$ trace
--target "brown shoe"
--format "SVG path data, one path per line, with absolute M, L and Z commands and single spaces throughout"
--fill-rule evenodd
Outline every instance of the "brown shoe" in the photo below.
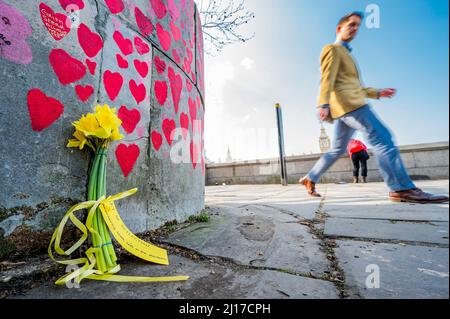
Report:
M 367 178 L 365 177 L 361 177 L 361 183 L 367 183 Z
M 353 183 L 359 183 L 358 177 L 353 177 Z
M 301 184 L 305 186 L 308 192 L 308 194 L 312 196 L 313 197 L 321 197 L 321 195 L 320 194 L 316 192 L 315 185 L 315 183 L 305 177 L 299 180 L 299 184 Z
M 444 195 L 435 195 L 428 193 L 426 193 L 419 189 L 415 188 L 410 190 L 395 192 L 391 192 L 389 195 L 391 201 L 396 202 L 417 203 L 421 204 L 436 203 L 444 203 L 449 201 L 449 197 Z

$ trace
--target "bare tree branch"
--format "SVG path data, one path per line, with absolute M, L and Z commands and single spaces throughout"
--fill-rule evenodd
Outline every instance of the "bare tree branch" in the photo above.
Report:
M 254 13 L 246 9 L 244 3 L 245 0 L 195 0 L 199 9 L 205 42 L 205 52 L 210 55 L 222 51 L 224 47 L 230 44 L 241 42 L 245 42 L 253 38 L 255 34 L 249 35 L 244 35 L 239 32 L 238 28 L 241 26 L 246 24 L 255 17 Z

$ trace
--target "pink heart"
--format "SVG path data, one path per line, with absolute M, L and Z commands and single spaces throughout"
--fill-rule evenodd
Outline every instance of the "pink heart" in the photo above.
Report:
M 177 50 L 175 49 L 173 49 L 172 52 L 173 59 L 176 63 L 176 64 L 180 65 L 181 63 L 181 59 L 179 55 Z
M 170 26 L 172 33 L 172 35 L 175 41 L 179 41 L 180 40 L 182 36 L 181 31 L 176 25 L 173 21 L 170 21 Z
M 61 84 L 66 85 L 77 81 L 81 79 L 85 76 L 86 72 L 86 66 L 80 61 L 74 58 L 65 51 L 61 49 L 53 49 L 50 53 L 49 60 L 57 77 Z
M 54 39 L 58 41 L 65 37 L 71 30 L 70 25 L 67 21 L 70 21 L 67 16 L 61 13 L 55 13 L 50 7 L 43 3 L 40 3 L 39 7 L 40 11 L 41 18 L 45 26 Z
M 155 81 L 154 90 L 155 88 L 155 95 L 158 101 L 161 106 L 164 106 L 165 103 L 167 98 L 167 93 L 168 89 L 167 84 L 165 81 Z
M 2 38 L 0 41 L 0 57 L 3 57 L 12 62 L 26 65 L 31 63 L 33 59 L 33 56 L 31 48 L 28 42 L 28 38 L 31 36 L 33 31 L 28 21 L 21 12 L 1 1 L 0 2 L 0 16 L 3 16 L 4 21 L 0 20 L 0 34 L 2 34 Z M 7 20 L 9 24 L 4 23 Z
M 94 92 L 94 88 L 92 85 L 88 85 L 83 87 L 82 85 L 77 85 L 76 87 L 75 85 L 75 90 L 79 98 L 82 102 L 86 102 L 91 96 Z
M 65 10 L 77 7 L 79 9 L 77 10 L 82 10 L 84 7 L 85 6 L 83 0 L 59 0 L 59 2 L 62 8 Z M 68 8 L 66 7 L 70 6 L 70 8 Z
M 164 4 L 162 0 L 150 0 L 151 4 L 156 15 L 160 20 L 164 18 L 166 16 L 167 12 L 166 6 Z
M 148 44 L 143 41 L 140 37 L 136 37 L 134 38 L 134 42 L 137 52 L 141 55 L 143 55 L 150 52 L 150 48 Z
M 185 139 L 186 139 L 189 128 L 189 118 L 187 114 L 183 112 L 180 116 L 180 125 L 184 130 L 182 132 L 184 140 Z
M 176 124 L 174 120 L 165 119 L 162 124 L 162 129 L 165 137 L 169 145 L 172 145 L 172 137 L 171 135 L 174 130 L 175 130 L 176 126 Z
M 132 134 L 140 120 L 141 120 L 141 116 L 140 112 L 136 109 L 128 110 L 125 106 L 121 106 L 121 107 L 118 112 L 118 116 L 122 121 L 122 126 L 125 131 L 129 134 Z
M 150 19 L 137 7 L 135 7 L 135 18 L 139 29 L 144 36 L 148 36 L 152 34 L 154 29 L 154 27 Z
M 127 60 L 123 58 L 120 54 L 116 54 L 117 63 L 119 67 L 124 69 L 128 68 L 129 65 Z
M 95 57 L 98 53 L 103 47 L 103 41 L 101 37 L 96 33 L 91 31 L 86 25 L 82 23 L 79 27 L 77 32 L 78 38 L 80 45 L 87 56 L 91 58 Z
M 123 83 L 123 78 L 121 74 L 117 72 L 114 73 L 109 70 L 107 70 L 104 74 L 103 80 L 106 92 L 111 100 L 112 101 L 114 101 L 117 97 L 122 87 Z
M 187 77 L 186 80 L 186 86 L 189 93 L 192 91 L 193 85 L 189 79 Z
M 40 132 L 47 128 L 57 120 L 61 116 L 64 111 L 64 105 L 56 99 L 46 96 L 43 92 L 38 89 L 33 89 L 28 92 L 27 99 L 28 107 L 32 130 Z
M 137 85 L 135 81 L 136 80 L 130 80 L 129 84 L 129 88 L 138 105 L 143 101 L 145 100 L 146 94 L 146 88 L 144 84 L 141 84 Z
M 177 114 L 178 112 L 181 93 L 183 84 L 181 76 L 177 74 L 176 75 L 174 71 L 170 66 L 168 69 L 168 74 L 171 90 L 174 105 L 175 113 Z
M 89 70 L 92 75 L 95 75 L 95 71 L 96 69 L 97 63 L 89 60 L 90 59 L 86 59 L 86 61 L 85 61 L 87 66 Z
M 166 67 L 166 63 L 162 60 L 158 57 L 160 56 L 155 56 L 154 63 L 156 67 L 158 73 L 161 74 L 165 72 Z
M 197 108 L 195 101 L 189 97 L 188 101 L 190 117 L 191 117 L 191 121 L 194 122 L 196 120 Z
M 105 0 L 107 6 L 112 14 L 116 14 L 121 13 L 124 9 L 124 4 L 122 0 Z
M 158 152 L 162 144 L 162 135 L 159 133 L 155 131 L 154 130 L 151 134 L 151 137 L 152 143 L 156 151 Z
M 121 32 L 119 31 L 115 31 L 113 35 L 113 37 L 116 43 L 120 49 L 122 53 L 126 56 L 132 54 L 134 50 L 133 47 L 132 41 L 130 39 L 124 38 Z
M 148 63 L 144 61 L 140 61 L 136 59 L 134 61 L 134 65 L 137 71 L 143 79 L 144 78 L 148 75 L 149 68 Z
M 170 34 L 170 32 L 166 31 L 158 22 L 156 26 L 157 34 L 158 38 L 161 45 L 164 50 L 167 51 L 170 49 L 172 40 Z
M 197 145 L 192 141 L 191 140 L 190 147 L 190 152 L 192 164 L 194 169 L 195 169 L 197 165 L 199 160 L 198 155 L 198 151 L 199 149 Z
M 115 154 L 117 160 L 125 178 L 129 176 L 129 175 L 133 169 L 136 162 L 140 154 L 140 148 L 135 144 L 128 145 L 128 146 L 124 144 L 120 144 L 117 148 Z
M 180 13 L 178 8 L 174 2 L 174 0 L 169 0 L 168 2 L 169 12 L 172 17 L 173 21 L 177 21 L 180 16 Z

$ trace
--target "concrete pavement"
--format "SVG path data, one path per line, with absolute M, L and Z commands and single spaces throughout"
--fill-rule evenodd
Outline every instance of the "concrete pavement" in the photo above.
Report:
M 121 274 L 142 276 L 187 275 L 192 277 L 185 283 L 137 284 L 84 281 L 78 289 L 59 288 L 48 282 L 13 298 L 206 298 L 320 298 L 324 299 L 345 298 L 449 298 L 449 277 L 448 234 L 449 204 L 426 205 L 396 204 L 389 201 L 384 183 L 365 184 L 337 184 L 319 185 L 318 189 L 325 196 L 321 199 L 310 199 L 299 185 L 283 187 L 275 185 L 206 187 L 206 202 L 210 216 L 209 222 L 179 225 L 178 230 L 161 239 L 159 244 L 170 249 L 170 266 L 153 266 L 131 259 L 123 262 Z M 448 194 L 448 181 L 428 181 L 416 183 L 426 191 Z

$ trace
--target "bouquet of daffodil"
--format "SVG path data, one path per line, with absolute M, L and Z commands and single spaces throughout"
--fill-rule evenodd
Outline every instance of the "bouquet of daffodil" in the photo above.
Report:
M 116 141 L 125 137 L 118 132 L 122 122 L 117 116 L 115 109 L 111 109 L 106 103 L 104 106 L 97 105 L 95 114 L 90 113 L 81 117 L 81 119 L 73 123 L 76 130 L 73 135 L 76 139 L 70 139 L 66 147 L 83 149 L 86 145 L 96 153 L 90 169 L 87 199 L 89 201 L 95 201 L 106 195 L 106 163 L 107 149 L 111 141 Z M 105 272 L 117 266 L 117 259 L 111 239 L 110 233 L 98 207 L 93 217 L 92 224 L 93 232 L 92 241 L 94 248 L 98 248 L 95 252 L 98 270 Z
M 73 135 L 76 139 L 70 139 L 66 146 L 82 150 L 86 146 L 94 151 L 95 156 L 90 169 L 88 187 L 87 201 L 73 206 L 65 215 L 52 236 L 48 250 L 49 256 L 56 262 L 66 265 L 81 265 L 81 267 L 57 280 L 55 284 L 66 284 L 73 279 L 78 283 L 85 279 L 115 281 L 118 282 L 145 282 L 182 281 L 187 280 L 189 276 L 151 277 L 137 277 L 116 275 L 120 269 L 111 239 L 110 230 L 122 247 L 130 253 L 144 260 L 155 263 L 165 265 L 169 264 L 166 250 L 147 243 L 136 236 L 128 229 L 121 219 L 113 202 L 123 199 L 136 193 L 138 189 L 132 189 L 113 196 L 106 197 L 106 163 L 107 149 L 110 143 L 123 138 L 119 131 L 121 120 L 117 117 L 115 109 L 111 109 L 108 105 L 102 106 L 98 105 L 94 114 L 83 115 L 80 120 L 72 123 L 76 130 Z M 66 224 L 69 219 L 84 235 L 71 247 L 66 250 L 61 249 L 61 238 Z M 89 233 L 93 245 L 85 252 L 86 257 L 72 259 L 56 260 L 53 251 L 62 256 L 69 256 L 80 247 L 89 237 Z M 85 209 L 89 211 L 84 224 L 74 214 Z

